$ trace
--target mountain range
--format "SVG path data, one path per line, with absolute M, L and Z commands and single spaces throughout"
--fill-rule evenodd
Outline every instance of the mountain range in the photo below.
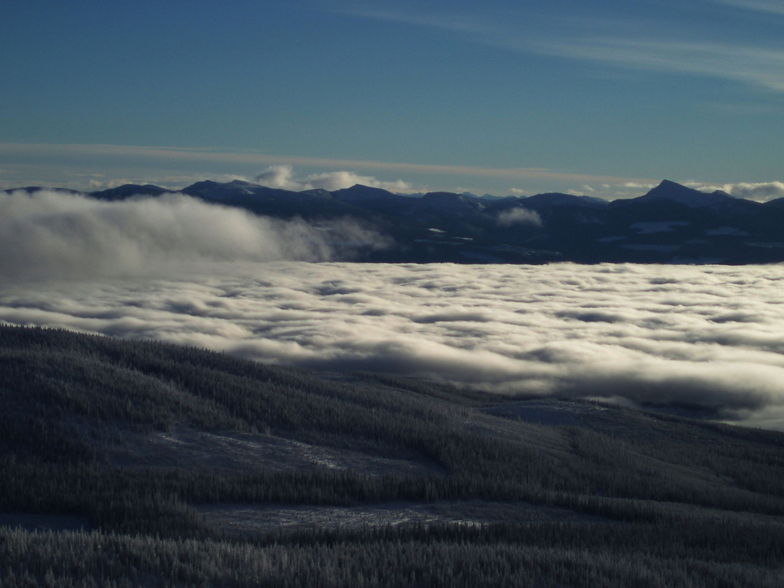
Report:
M 384 262 L 541 263 L 553 261 L 667 263 L 720 263 L 735 264 L 784 262 L 784 198 L 761 203 L 732 196 L 722 191 L 703 192 L 666 180 L 639 198 L 611 200 L 552 192 L 525 197 L 481 197 L 466 193 L 432 192 L 420 195 L 403 195 L 363 185 L 332 191 L 318 189 L 299 192 L 272 188 L 239 180 L 228 182 L 200 181 L 182 189 L 172 190 L 149 184 L 129 184 L 84 195 L 109 202 L 136 197 L 155 197 L 175 191 L 214 204 L 240 208 L 257 215 L 286 219 L 298 217 L 314 223 L 339 218 L 351 218 L 389 238 L 392 245 L 382 250 L 360 252 L 353 260 Z M 44 188 L 19 188 L 32 193 Z

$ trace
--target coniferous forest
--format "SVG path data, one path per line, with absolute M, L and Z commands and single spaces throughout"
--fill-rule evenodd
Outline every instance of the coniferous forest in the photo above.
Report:
M 784 434 L 576 400 L 501 396 L 397 376 L 319 373 L 269 366 L 202 350 L 154 342 L 133 342 L 50 329 L 0 327 L 0 583 L 4 586 L 388 586 L 781 586 L 784 576 Z

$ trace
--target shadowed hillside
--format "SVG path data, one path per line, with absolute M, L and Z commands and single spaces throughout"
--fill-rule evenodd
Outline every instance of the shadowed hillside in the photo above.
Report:
M 363 374 L 322 374 L 266 366 L 210 352 L 152 342 L 129 342 L 56 330 L 0 327 L 0 481 L 0 576 L 3 584 L 105 585 L 109 579 L 125 584 L 234 585 L 452 585 L 776 586 L 782 583 L 784 536 L 784 435 L 582 402 L 498 397 L 405 378 Z

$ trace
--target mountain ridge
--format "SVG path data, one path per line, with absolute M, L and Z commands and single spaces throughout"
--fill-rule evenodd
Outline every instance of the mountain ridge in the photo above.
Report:
M 610 200 L 555 192 L 529 196 L 485 197 L 447 192 L 431 192 L 413 197 L 359 184 L 339 190 L 313 190 L 293 191 L 237 180 L 229 182 L 199 181 L 176 191 L 149 184 L 132 184 L 82 194 L 86 197 L 106 201 L 120 201 L 132 197 L 158 197 L 167 193 L 179 193 L 211 203 L 243 209 L 253 214 L 285 219 L 300 218 L 313 222 L 350 218 L 386 237 L 395 244 L 387 249 L 361 252 L 357 261 L 400 262 L 510 263 L 544 263 L 553 261 L 667 263 L 720 263 L 735 264 L 784 262 L 784 199 L 763 203 L 735 197 L 721 191 L 703 192 L 666 179 L 646 193 L 634 198 Z M 48 188 L 28 187 L 20 189 L 30 194 Z

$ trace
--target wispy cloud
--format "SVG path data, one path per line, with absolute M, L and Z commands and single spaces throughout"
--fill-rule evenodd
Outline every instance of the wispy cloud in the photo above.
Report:
M 590 38 L 581 40 L 561 41 L 554 43 L 546 41 L 537 43 L 536 50 L 557 56 L 602 62 L 633 68 L 705 76 L 730 80 L 784 93 L 784 51 L 740 46 L 730 44 L 656 41 L 618 38 Z
M 470 36 L 477 40 L 491 43 L 499 39 L 499 29 L 491 23 L 486 23 L 480 16 L 471 14 L 460 14 L 452 11 L 443 13 L 433 12 L 428 13 L 421 11 L 416 12 L 397 9 L 390 9 L 365 6 L 339 10 L 343 13 L 364 18 L 444 30 Z
M 774 14 L 784 15 L 784 1 L 778 0 L 716 0 L 721 4 L 732 6 L 742 9 Z
M 546 35 L 529 26 L 520 28 L 519 23 L 526 21 L 519 16 L 504 20 L 503 16 L 485 12 L 481 14 L 425 13 L 362 8 L 345 11 L 351 15 L 449 31 L 474 42 L 517 51 L 580 60 L 587 60 L 636 69 L 714 77 L 784 93 L 784 50 L 774 47 L 722 40 L 717 42 L 691 41 L 696 36 L 677 32 L 677 27 L 664 28 L 663 23 L 614 21 L 600 18 L 561 18 L 540 27 L 551 32 Z M 753 10 L 784 14 L 784 3 L 771 0 L 717 0 L 721 3 Z M 645 31 L 634 37 L 617 36 L 611 31 L 632 29 Z
M 271 164 L 292 165 L 319 168 L 355 169 L 424 174 L 438 174 L 452 176 L 470 176 L 490 178 L 502 178 L 559 181 L 566 183 L 615 183 L 632 181 L 636 178 L 590 174 L 544 168 L 523 167 L 501 168 L 467 165 L 450 165 L 309 157 L 265 154 L 246 151 L 223 151 L 200 148 L 90 144 L 40 144 L 0 143 L 0 156 L 31 159 L 49 157 L 135 158 L 166 164 L 189 163 L 220 164 L 235 164 L 267 166 Z

